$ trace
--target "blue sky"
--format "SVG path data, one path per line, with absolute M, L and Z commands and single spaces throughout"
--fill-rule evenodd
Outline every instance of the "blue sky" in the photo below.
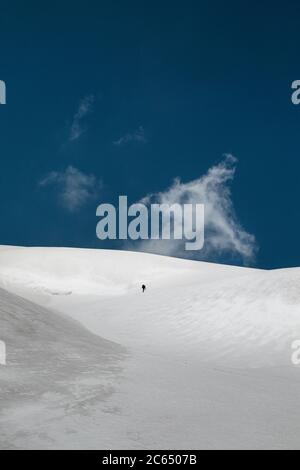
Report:
M 0 187 L 1 244 L 98 247 L 120 247 L 117 243 L 102 243 L 96 237 L 96 206 L 102 202 L 116 202 L 119 194 L 126 194 L 132 203 L 151 193 L 166 192 L 176 177 L 184 184 L 197 180 L 222 161 L 224 154 L 233 154 L 237 159 L 234 177 L 228 183 L 235 223 L 248 234 L 254 236 L 256 256 L 250 262 L 258 267 L 268 268 L 300 265 L 299 240 L 300 107 L 291 103 L 291 82 L 300 78 L 300 68 L 298 56 L 300 5 L 292 1 L 287 5 L 276 5 L 272 2 L 194 2 L 166 2 L 100 1 L 94 2 L 58 2 L 44 4 L 33 2 L 1 2 L 0 31 L 0 78 L 7 84 L 7 104 L 0 106 L 0 146 L 1 158 Z M 217 248 L 207 255 L 208 260 L 241 264 L 246 262 L 241 253 Z

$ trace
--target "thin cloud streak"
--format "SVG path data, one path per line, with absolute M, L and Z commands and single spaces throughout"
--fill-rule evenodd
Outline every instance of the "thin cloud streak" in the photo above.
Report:
M 77 111 L 73 117 L 73 120 L 70 129 L 69 137 L 69 141 L 74 141 L 80 138 L 81 135 L 88 129 L 84 126 L 83 122 L 84 118 L 92 112 L 93 104 L 95 100 L 94 95 L 87 95 L 80 101 L 79 106 Z
M 56 171 L 51 172 L 39 182 L 39 186 L 44 187 L 51 186 L 55 188 L 58 201 L 64 208 L 70 212 L 75 212 L 79 210 L 90 201 L 97 198 L 102 187 L 102 182 L 93 175 L 84 173 L 78 169 L 72 166 L 68 166 L 65 170 L 60 172 Z
M 143 126 L 139 126 L 136 130 L 131 133 L 128 133 L 121 137 L 117 140 L 112 143 L 116 146 L 123 146 L 129 143 L 134 142 L 146 143 L 147 141 L 145 134 L 145 130 L 144 130 Z

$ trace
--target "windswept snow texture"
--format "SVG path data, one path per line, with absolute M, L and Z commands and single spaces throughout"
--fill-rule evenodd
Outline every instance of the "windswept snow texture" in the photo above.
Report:
M 300 387 L 300 369 L 291 363 L 293 340 L 300 339 L 300 269 L 266 271 L 196 262 L 141 253 L 81 249 L 0 247 L 0 338 L 7 344 L 7 366 L 0 366 L 0 447 L 13 448 L 198 449 L 300 449 L 300 413 L 298 402 Z M 148 287 L 144 294 L 141 289 L 143 282 Z

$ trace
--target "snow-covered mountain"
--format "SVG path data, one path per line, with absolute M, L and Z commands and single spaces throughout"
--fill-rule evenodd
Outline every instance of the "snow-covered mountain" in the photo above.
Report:
M 300 382 L 300 370 L 291 363 L 292 341 L 300 338 L 300 268 L 266 271 L 183 260 L 135 252 L 54 248 L 23 248 L 2 246 L 0 253 L 0 337 L 7 344 L 7 366 L 0 366 L 1 431 L 0 448 L 169 448 L 173 449 L 222 448 L 299 448 L 300 416 L 297 405 Z M 148 287 L 143 295 L 141 289 L 143 283 Z

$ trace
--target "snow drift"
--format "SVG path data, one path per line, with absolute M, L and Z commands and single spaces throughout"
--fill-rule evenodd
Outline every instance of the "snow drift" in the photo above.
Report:
M 74 321 L 60 314 L 56 314 L 0 289 L 0 336 L 7 346 L 7 365 L 0 367 L 0 449 L 31 448 L 58 448 L 62 447 L 75 448 L 83 445 L 90 446 L 93 433 L 97 433 L 97 428 L 88 417 L 89 412 L 105 416 L 105 401 L 113 392 L 121 370 L 121 363 L 125 353 L 124 348 L 91 334 Z

